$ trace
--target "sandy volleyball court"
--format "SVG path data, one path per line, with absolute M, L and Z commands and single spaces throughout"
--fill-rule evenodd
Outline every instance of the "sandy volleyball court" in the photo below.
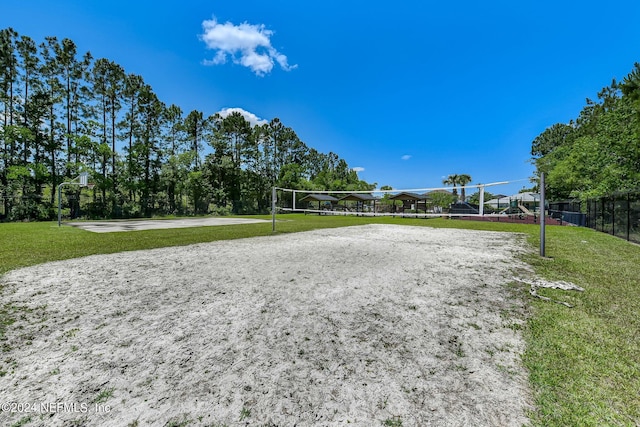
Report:
M 0 425 L 10 425 L 23 419 L 25 425 L 152 426 L 175 425 L 373 426 L 378 425 L 431 426 L 519 426 L 526 422 L 527 379 L 518 359 L 524 344 L 518 332 L 523 304 L 506 288 L 515 271 L 526 268 L 516 258 L 525 248 L 522 237 L 514 234 L 384 225 L 370 225 L 89 257 L 16 270 L 0 278 L 5 285 L 3 296 L 25 315 L 8 328 L 0 369 L 0 402 L 14 402 L 30 413 L 1 412 Z

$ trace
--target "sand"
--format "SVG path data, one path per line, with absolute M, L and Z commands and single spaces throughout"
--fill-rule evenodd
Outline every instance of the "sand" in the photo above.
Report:
M 71 226 L 98 233 L 124 232 L 133 231 L 157 229 L 189 228 L 192 227 L 232 225 L 269 222 L 264 219 L 229 217 L 209 217 L 170 219 L 155 220 L 151 219 L 118 220 L 86 221 L 71 222 L 64 224 Z
M 24 425 L 149 426 L 178 425 L 381 426 L 519 426 L 527 423 L 526 413 L 530 400 L 526 373 L 519 358 L 525 348 L 519 331 L 524 319 L 524 298 L 508 286 L 514 275 L 527 270 L 517 256 L 527 249 L 522 236 L 516 234 L 387 225 L 369 225 L 88 257 L 15 270 L 0 278 L 4 298 L 20 316 L 7 330 L 0 370 L 1 425 L 24 421 Z

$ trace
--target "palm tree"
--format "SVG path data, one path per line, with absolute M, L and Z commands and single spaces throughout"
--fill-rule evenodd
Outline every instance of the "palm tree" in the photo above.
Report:
M 444 185 L 450 185 L 454 186 L 452 192 L 455 197 L 457 202 L 457 190 L 456 186 L 459 182 L 459 175 L 455 174 L 449 174 L 447 178 L 442 181 Z
M 459 175 L 458 176 L 458 183 L 461 187 L 461 196 L 462 202 L 465 202 L 466 200 L 465 190 L 464 186 L 465 186 L 472 181 L 472 179 L 470 175 L 466 174 L 461 174 Z

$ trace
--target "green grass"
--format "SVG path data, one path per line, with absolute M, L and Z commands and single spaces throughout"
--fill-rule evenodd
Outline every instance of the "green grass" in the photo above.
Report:
M 107 401 L 113 396 L 114 388 L 111 388 L 100 391 L 100 392 L 93 401 L 93 403 L 98 404 L 99 404 L 103 403 Z
M 551 280 L 567 280 L 586 289 L 582 294 L 540 289 L 540 294 L 571 303 L 573 308 L 529 298 L 530 316 L 523 332 L 528 346 L 522 360 L 528 369 L 535 407 L 529 415 L 532 425 L 545 426 L 588 425 L 640 425 L 640 281 L 640 247 L 593 230 L 573 227 L 547 227 L 546 258 L 538 257 L 539 227 L 534 225 L 492 223 L 439 219 L 378 218 L 281 215 L 277 225 L 278 233 L 289 233 L 321 228 L 379 223 L 463 228 L 524 233 L 534 250 L 524 258 L 541 277 Z M 56 223 L 0 223 L 0 274 L 19 267 L 88 255 L 171 246 L 272 234 L 270 223 L 112 233 L 93 233 L 66 226 L 58 228 Z M 4 340 L 4 333 L 19 313 L 4 303 L 0 308 L 0 340 Z M 520 288 L 521 295 L 528 298 L 526 289 Z
M 640 247 L 592 230 L 573 228 L 553 229 L 547 240 L 547 254 L 551 256 L 551 260 L 532 257 L 529 261 L 539 275 L 553 280 L 567 280 L 585 288 L 585 293 L 569 293 L 558 291 L 546 291 L 544 295 L 567 301 L 575 306 L 571 310 L 557 304 L 533 302 L 533 315 L 529 320 L 525 333 L 527 344 L 524 362 L 529 371 L 538 410 L 532 416 L 538 425 L 571 425 L 592 426 L 615 425 L 640 425 Z

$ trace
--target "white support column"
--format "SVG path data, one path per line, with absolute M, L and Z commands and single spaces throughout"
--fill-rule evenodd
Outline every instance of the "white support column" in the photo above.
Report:
M 276 205 L 277 197 L 276 186 L 272 187 L 272 232 L 276 232 Z
M 484 192 L 485 188 L 482 184 L 479 188 L 479 212 L 480 216 L 483 216 L 484 214 Z

